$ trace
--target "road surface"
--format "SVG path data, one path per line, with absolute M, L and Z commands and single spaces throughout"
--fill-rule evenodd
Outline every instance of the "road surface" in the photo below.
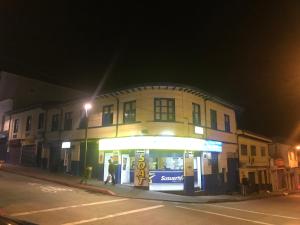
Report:
M 67 225 L 84 224 L 88 225 L 99 224 L 122 225 L 142 225 L 151 224 L 156 225 L 167 224 L 177 225 L 181 224 L 194 225 L 239 225 L 243 224 L 284 225 L 300 225 L 300 195 L 292 195 L 284 197 L 277 197 L 259 200 L 213 204 L 189 204 L 147 200 L 129 199 L 91 193 L 85 191 L 56 184 L 0 171 L 0 209 L 7 214 L 17 218 L 22 219 L 39 224 L 52 225 L 62 224 Z

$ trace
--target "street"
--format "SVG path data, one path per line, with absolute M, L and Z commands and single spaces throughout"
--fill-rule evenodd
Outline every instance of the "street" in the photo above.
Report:
M 77 224 L 117 224 L 128 225 L 153 224 L 158 225 L 162 224 L 217 225 L 263 224 L 266 225 L 300 225 L 300 195 L 294 195 L 257 200 L 211 204 L 190 204 L 121 198 L 117 197 L 99 194 L 89 193 L 85 191 L 56 184 L 26 177 L 0 171 L 0 208 L 5 214 L 39 224 L 47 224 L 52 225 L 62 224 L 66 225 Z

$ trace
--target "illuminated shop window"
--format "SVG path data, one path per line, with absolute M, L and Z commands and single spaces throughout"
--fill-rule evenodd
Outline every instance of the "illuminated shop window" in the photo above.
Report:
M 157 151 L 150 151 L 149 164 L 149 169 L 152 170 L 162 170 L 166 171 L 179 170 L 183 170 L 183 154 L 182 152 L 174 153 L 165 153 Z

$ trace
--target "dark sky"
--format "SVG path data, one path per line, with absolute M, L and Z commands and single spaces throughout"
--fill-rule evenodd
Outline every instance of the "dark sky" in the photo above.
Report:
M 72 2 L 56 1 L 6 1 L 0 1 L 0 67 L 4 70 L 90 91 L 94 90 L 114 55 L 120 55 L 104 86 L 105 91 L 132 84 L 147 82 L 174 82 L 193 85 L 241 106 L 245 109 L 239 126 L 271 137 L 278 136 L 288 137 L 300 136 L 295 130 L 299 125 L 300 101 L 300 1 L 292 1 L 211 1 L 195 5 L 182 2 L 181 4 L 169 3 L 137 4 L 131 5 L 117 2 L 113 5 L 103 4 L 94 4 L 90 1 Z

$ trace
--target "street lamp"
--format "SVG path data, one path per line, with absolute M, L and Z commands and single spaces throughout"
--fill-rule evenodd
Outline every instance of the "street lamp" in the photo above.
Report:
M 297 145 L 296 148 L 296 150 L 300 150 L 300 145 Z
M 92 107 L 93 106 L 89 103 L 86 103 L 85 105 L 84 103 L 85 115 L 86 122 L 85 127 L 85 147 L 84 162 L 84 166 L 83 171 L 84 169 L 83 174 L 86 168 L 86 163 L 87 147 L 87 139 L 88 123 L 88 112 Z

